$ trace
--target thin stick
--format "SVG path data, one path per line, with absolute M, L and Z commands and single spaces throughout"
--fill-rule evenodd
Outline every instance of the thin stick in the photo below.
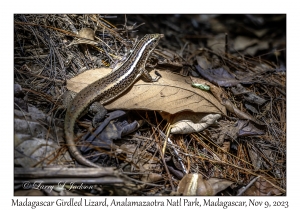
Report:
M 255 183 L 255 181 L 261 176 L 259 176 L 255 177 L 252 181 L 251 179 L 251 182 L 238 193 L 237 196 L 241 196 L 247 189 Z
M 225 33 L 225 57 L 228 57 L 228 35 L 229 34 Z
M 161 158 L 163 163 L 168 176 L 169 180 L 172 190 L 173 191 L 175 191 L 175 188 L 172 181 L 172 177 L 171 176 L 168 168 L 165 161 L 164 157 L 164 153 L 162 151 L 160 144 L 158 143 L 159 141 L 157 138 L 156 134 L 155 137 L 157 144 L 158 149 L 160 153 Z

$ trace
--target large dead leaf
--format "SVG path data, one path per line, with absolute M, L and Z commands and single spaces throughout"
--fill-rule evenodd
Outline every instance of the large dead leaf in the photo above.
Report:
M 265 180 L 265 179 L 261 177 L 259 178 L 258 178 L 256 182 L 249 188 L 245 191 L 243 195 L 248 196 L 265 196 L 280 195 L 282 194 L 278 189 L 273 186 L 273 185 L 266 181 Z
M 180 182 L 178 186 L 178 193 L 183 195 L 190 196 L 198 195 L 201 196 L 209 196 L 214 195 L 230 186 L 233 182 L 225 179 L 211 178 L 207 180 L 203 179 L 203 176 L 200 174 L 186 174 Z
M 88 44 L 95 45 L 98 43 L 94 41 L 95 39 L 95 33 L 92 29 L 88 28 L 82 28 L 78 33 L 78 37 L 82 37 L 80 38 L 76 38 L 68 45 L 70 46 L 76 44 Z
M 164 112 L 160 112 L 161 116 L 169 122 L 172 126 L 170 133 L 175 134 L 187 134 L 195 132 L 199 132 L 205 129 L 209 126 L 215 123 L 221 116 L 220 114 L 214 114 L 200 113 L 188 112 L 184 111 L 173 115 Z
M 16 109 L 14 111 L 14 162 L 16 165 L 20 165 L 25 168 L 32 167 L 40 163 L 48 163 L 48 160 L 55 157 L 56 151 L 60 148 L 56 141 L 55 135 L 57 135 L 57 138 L 62 138 L 63 134 L 63 130 L 58 126 L 49 131 L 45 125 L 47 125 L 47 116 L 42 112 L 35 107 L 29 105 L 28 112 L 24 111 L 25 110 L 20 111 Z M 41 162 L 46 157 L 50 158 L 45 160 L 45 162 Z M 64 156 L 66 157 L 71 158 L 68 156 Z
M 217 144 L 221 145 L 223 144 L 225 139 L 230 140 L 235 140 L 239 137 L 246 136 L 259 135 L 263 135 L 265 131 L 260 130 L 253 125 L 252 123 L 247 120 L 238 120 L 237 122 L 225 121 L 222 120 L 218 122 L 219 126 L 216 133 L 214 134 L 213 135 L 214 139 L 217 139 Z
M 256 119 L 250 115 L 240 110 L 229 100 L 225 98 L 222 99 L 222 104 L 224 104 L 228 110 L 232 113 L 236 114 L 238 118 L 248 120 L 250 120 L 260 125 L 264 125 L 264 123 Z
M 246 48 L 258 43 L 260 41 L 257 39 L 253 39 L 248 37 L 242 36 L 238 36 L 235 40 L 233 48 L 238 51 L 243 50 Z
M 189 111 L 205 113 L 211 113 L 226 114 L 226 110 L 224 106 L 220 104 L 214 96 L 208 92 L 202 90 L 196 89 L 191 86 L 192 81 L 189 77 L 185 77 L 165 71 L 158 71 L 162 76 L 158 82 L 150 83 L 145 82 L 141 79 L 135 83 L 133 87 L 120 97 L 105 106 L 108 109 L 117 109 L 130 110 L 134 109 L 139 110 L 158 110 L 167 112 L 172 114 L 184 111 Z M 87 71 L 70 80 L 67 85 L 68 89 L 78 93 L 82 88 L 104 76 L 105 74 L 110 73 L 110 69 L 101 68 Z M 155 76 L 152 72 L 152 76 L 155 77 Z
M 243 79 L 238 79 L 227 70 L 225 70 L 227 69 L 222 67 L 214 69 L 206 69 L 208 70 L 203 69 L 198 65 L 195 66 L 198 72 L 201 76 L 209 81 L 214 84 L 218 86 L 224 87 L 228 87 L 235 86 L 240 83 L 247 84 L 251 83 L 251 79 L 250 74 L 248 78 Z

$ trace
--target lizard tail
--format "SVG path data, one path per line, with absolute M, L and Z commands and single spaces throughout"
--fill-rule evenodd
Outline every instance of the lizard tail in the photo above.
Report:
M 65 121 L 70 123 L 65 124 L 65 133 L 66 143 L 69 149 L 69 151 L 72 157 L 81 164 L 86 166 L 99 168 L 102 167 L 84 158 L 77 148 L 74 142 L 74 132 L 73 134 L 75 122 L 74 116 L 71 115 L 69 111 L 67 111 Z

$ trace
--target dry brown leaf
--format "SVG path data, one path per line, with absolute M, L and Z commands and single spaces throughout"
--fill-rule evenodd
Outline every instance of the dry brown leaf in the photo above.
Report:
M 225 98 L 223 98 L 222 101 L 224 105 L 225 107 L 226 105 L 227 110 L 231 112 L 232 113 L 236 114 L 238 118 L 242 119 L 249 120 L 256 123 L 260 125 L 264 125 L 265 124 L 261 122 L 250 115 L 240 110 L 229 100 Z
M 259 41 L 257 44 L 257 45 L 247 48 L 244 52 L 245 54 L 249 54 L 249 55 L 253 56 L 260 50 L 265 50 L 269 49 L 269 42 L 267 41 Z
M 245 191 L 243 195 L 248 196 L 265 196 L 280 195 L 282 194 L 278 189 L 273 186 L 269 182 L 265 181 L 265 179 L 261 177 L 252 185 L 252 186 Z
M 186 174 L 180 182 L 178 186 L 178 193 L 184 195 L 191 196 L 195 195 L 206 196 L 216 195 L 219 192 L 225 189 L 233 183 L 233 182 L 228 180 L 215 178 L 211 178 L 207 180 L 203 179 L 203 176 L 200 174 Z
M 79 92 L 84 88 L 90 84 L 110 73 L 112 70 L 113 69 L 105 68 L 101 68 L 97 69 L 93 69 L 86 71 L 67 81 L 67 89 L 74 92 L 78 93 Z
M 243 50 L 248 47 L 258 43 L 260 41 L 257 39 L 255 39 L 243 36 L 239 36 L 235 39 L 233 48 L 238 51 L 241 50 Z
M 215 123 L 221 116 L 220 114 L 212 114 L 200 113 L 188 112 L 187 111 L 183 112 L 177 113 L 173 115 L 163 112 L 160 112 L 161 116 L 165 119 L 172 125 L 170 133 L 175 134 L 187 134 L 195 132 L 199 132 L 205 129 L 209 126 Z
M 253 148 L 250 147 L 248 150 L 250 158 L 251 158 L 252 164 L 254 166 L 255 170 L 259 170 L 261 167 L 262 163 L 262 159 L 257 150 L 256 152 Z
M 14 137 L 14 162 L 16 165 L 20 165 L 25 168 L 32 167 L 48 156 L 47 161 L 41 163 L 45 163 L 49 160 L 55 156 L 55 151 L 60 147 L 55 140 L 55 133 L 57 136 L 57 138 L 62 138 L 63 134 L 63 130 L 58 126 L 55 127 L 55 129 L 49 131 L 45 125 L 47 125 L 47 119 L 46 115 L 34 106 L 28 106 L 28 112 L 24 111 L 14 110 L 14 128 L 15 132 Z M 68 156 L 64 156 L 66 157 L 71 158 Z
M 203 69 L 211 69 L 212 67 L 212 65 L 210 61 L 208 61 L 206 56 L 202 55 L 203 56 L 196 56 L 196 59 L 199 66 Z
M 105 106 L 108 109 L 117 109 L 130 110 L 134 109 L 139 110 L 159 110 L 173 114 L 178 112 L 187 111 L 206 113 L 217 113 L 226 115 L 226 110 L 224 106 L 220 104 L 216 98 L 211 94 L 205 91 L 193 88 L 191 85 L 191 80 L 189 77 L 185 77 L 165 71 L 158 71 L 162 76 L 158 82 L 150 83 L 145 82 L 141 79 L 136 82 L 132 88 L 120 97 Z M 70 80 L 67 85 L 68 89 L 77 92 L 89 84 L 95 81 L 111 71 L 110 69 L 101 68 L 87 71 Z M 152 72 L 152 77 L 156 77 L 155 76 Z
M 88 44 L 95 45 L 98 43 L 94 41 L 95 39 L 95 33 L 92 29 L 88 28 L 83 28 L 78 32 L 78 36 L 83 38 L 76 38 L 68 45 L 70 46 L 76 44 Z
M 53 158 L 55 153 L 54 152 L 59 148 L 57 144 L 43 139 L 36 138 L 32 138 L 24 141 L 20 144 L 17 146 L 15 146 L 14 156 L 14 162 L 16 165 L 20 165 L 23 167 L 32 167 L 34 166 L 46 156 L 50 156 L 49 158 Z
M 225 51 L 225 47 L 224 46 L 226 45 L 225 40 L 225 35 L 222 33 L 218 34 L 220 35 L 212 36 L 211 38 L 207 39 L 207 46 L 213 51 L 219 53 L 223 53 Z

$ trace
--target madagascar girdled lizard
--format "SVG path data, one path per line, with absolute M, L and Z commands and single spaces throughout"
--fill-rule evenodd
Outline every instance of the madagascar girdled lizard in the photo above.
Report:
M 84 158 L 78 150 L 74 141 L 74 127 L 76 119 L 78 118 L 83 111 L 87 109 L 89 105 L 96 101 L 100 102 L 101 104 L 105 104 L 116 98 L 123 93 L 142 75 L 147 81 L 157 81 L 157 79 L 153 79 L 149 73 L 145 68 L 146 62 L 149 56 L 163 36 L 162 34 L 148 34 L 143 37 L 134 47 L 130 55 L 126 59 L 122 65 L 114 71 L 102 78 L 94 82 L 86 87 L 77 94 L 68 107 L 66 113 L 64 125 L 66 142 L 69 149 L 70 154 L 81 164 L 92 167 L 100 167 L 100 166 Z

